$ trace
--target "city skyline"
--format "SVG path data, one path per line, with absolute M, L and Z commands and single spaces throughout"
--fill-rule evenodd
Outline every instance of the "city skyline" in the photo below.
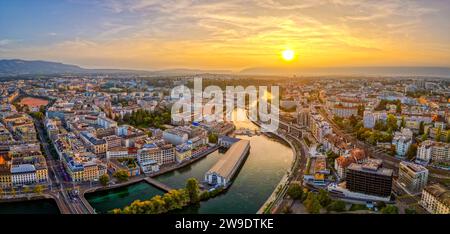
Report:
M 352 214 L 351 230 L 382 226 L 384 231 L 404 232 L 420 223 L 424 227 L 445 226 L 438 216 L 450 213 L 450 0 L 98 0 L 0 0 L 0 214 L 7 218 L 6 223 L 36 231 L 36 227 L 62 232 L 59 224 L 82 231 L 91 225 L 106 233 L 105 220 L 115 231 L 130 232 L 134 227 L 151 231 L 176 232 L 238 231 L 288 233 L 293 228 L 318 228 L 323 232 L 344 230 L 342 219 Z M 16 214 L 41 214 L 62 215 L 51 222 L 37 218 L 21 220 Z M 69 220 L 75 216 L 83 216 L 83 222 Z M 389 215 L 404 215 L 401 219 Z
M 289 69 L 319 67 L 385 66 L 450 66 L 450 37 L 446 29 L 449 18 L 450 7 L 443 1 L 387 1 L 373 2 L 353 0 L 349 1 L 230 1 L 210 1 L 206 2 L 188 1 L 88 1 L 81 0 L 59 1 L 48 0 L 39 2 L 19 1 L 0 2 L 0 59 L 11 58 L 58 61 L 90 68 L 113 68 L 151 70 L 172 68 L 223 69 L 235 71 L 255 67 L 271 67 L 279 69 Z M 291 49 L 295 54 L 291 62 L 282 59 L 282 52 Z

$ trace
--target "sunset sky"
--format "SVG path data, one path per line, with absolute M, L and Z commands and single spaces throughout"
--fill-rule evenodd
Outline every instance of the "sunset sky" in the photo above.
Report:
M 273 0 L 222 1 L 164 0 L 1 0 L 0 5 L 0 58 L 13 58 L 57 61 L 92 68 L 113 68 L 152 69 L 178 68 L 221 69 L 239 70 L 250 67 L 315 67 L 338 66 L 450 66 L 450 3 L 444 0 L 412 1 L 395 1 L 330 0 L 326 1 L 306 0 L 279 1 Z M 282 59 L 281 52 L 289 48 L 295 52 L 295 60 L 287 62 Z

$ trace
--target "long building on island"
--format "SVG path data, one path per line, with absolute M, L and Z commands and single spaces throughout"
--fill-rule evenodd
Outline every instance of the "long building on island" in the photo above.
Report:
M 205 175 L 205 180 L 208 184 L 213 185 L 227 187 L 230 183 L 234 175 L 238 170 L 241 164 L 245 159 L 245 157 L 249 151 L 250 147 L 250 142 L 247 140 L 240 140 L 233 144 L 227 151 Z

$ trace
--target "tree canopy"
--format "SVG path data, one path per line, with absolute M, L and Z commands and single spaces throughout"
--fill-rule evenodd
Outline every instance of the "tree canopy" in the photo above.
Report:
M 381 209 L 381 213 L 384 214 L 398 214 L 398 208 L 396 206 L 392 205 L 387 205 L 387 206 Z
M 329 211 L 342 212 L 346 210 L 346 206 L 345 202 L 338 200 L 334 201 L 332 201 L 330 205 L 327 206 L 327 210 Z
M 99 180 L 102 185 L 105 186 L 108 184 L 110 179 L 108 175 L 106 174 L 102 174 L 104 175 L 100 176 Z
M 305 201 L 304 200 L 304 204 L 308 212 L 312 214 L 316 214 L 320 213 L 320 209 L 322 208 L 320 202 L 318 198 L 313 192 L 309 192 Z
M 210 143 L 212 143 L 216 144 L 218 141 L 218 135 L 213 133 L 209 135 L 208 138 Z
M 167 110 L 151 112 L 147 110 L 141 109 L 138 110 L 131 113 L 133 114 L 125 114 L 122 119 L 118 119 L 119 124 L 128 124 L 136 127 L 143 128 L 153 127 L 158 128 L 162 128 L 162 125 L 171 123 L 171 117 L 170 110 Z
M 44 186 L 42 185 L 36 185 L 33 190 L 33 192 L 38 194 L 42 194 L 43 190 L 44 190 Z
M 195 178 L 191 178 L 187 180 L 185 190 L 186 188 L 187 195 L 188 193 L 190 203 L 193 204 L 199 203 L 200 199 L 199 198 L 199 187 L 198 182 Z
M 408 160 L 410 160 L 416 156 L 417 152 L 417 148 L 418 148 L 417 144 L 411 144 L 408 149 L 405 155 Z
M 327 191 L 323 189 L 321 189 L 321 191 L 320 189 L 317 197 L 319 201 L 321 206 L 323 207 L 327 207 L 332 201 L 330 197 L 329 196 L 328 191 Z
M 302 187 L 298 184 L 291 184 L 289 188 L 288 189 L 287 194 L 293 199 L 297 200 L 301 199 L 303 195 L 303 191 Z
M 129 176 L 127 171 L 123 170 L 120 170 L 116 171 L 113 175 L 119 182 L 123 182 L 128 180 Z
M 200 197 L 199 190 L 198 182 L 195 178 L 191 178 L 186 181 L 186 186 L 184 189 L 172 190 L 168 192 L 163 195 L 157 195 L 148 200 L 143 201 L 139 200 L 136 200 L 129 205 L 121 209 L 115 209 L 109 212 L 115 214 L 156 214 L 165 213 L 172 210 L 180 209 L 188 205 L 193 204 L 199 204 L 200 200 L 206 200 L 219 194 L 223 192 L 223 188 L 219 188 L 212 191 L 204 191 Z
M 187 204 L 189 200 L 187 194 L 182 188 L 178 190 L 172 190 L 162 196 L 157 195 L 148 200 L 144 201 L 137 200 L 132 203 L 128 206 L 122 209 L 116 209 L 112 210 L 112 213 L 117 214 L 156 214 L 165 213 L 171 210 L 179 209 L 183 207 Z

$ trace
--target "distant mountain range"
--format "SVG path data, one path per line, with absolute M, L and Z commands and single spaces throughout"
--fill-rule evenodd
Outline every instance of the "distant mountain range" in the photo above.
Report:
M 0 60 L 0 76 L 34 75 L 63 74 L 87 74 L 102 73 L 106 74 L 117 73 L 125 73 L 129 74 L 131 73 L 145 75 L 181 75 L 209 73 L 216 74 L 223 74 L 230 73 L 230 71 L 224 70 L 208 70 L 186 69 L 171 69 L 152 71 L 121 69 L 87 69 L 79 66 L 60 63 L 59 62 L 39 61 L 30 61 L 15 59 L 5 60 Z
M 121 73 L 147 75 L 151 76 L 166 75 L 179 75 L 210 74 L 224 74 L 247 75 L 265 75 L 310 76 L 333 75 L 354 75 L 377 76 L 423 76 L 446 77 L 450 77 L 450 67 L 368 67 L 339 67 L 317 68 L 280 68 L 260 67 L 248 68 L 234 73 L 228 70 L 210 70 L 188 69 L 171 69 L 151 71 L 139 70 L 113 69 L 87 69 L 79 66 L 47 61 L 30 61 L 15 59 L 6 60 L 0 60 L 0 77 L 9 76 L 28 75 L 68 74 L 92 74 L 97 73 L 104 74 Z
M 176 69 L 172 69 L 158 70 L 153 72 L 156 74 L 166 74 L 170 75 L 183 74 L 203 74 L 207 73 L 212 74 L 229 74 L 233 72 L 229 70 L 208 70 L 192 69 L 178 68 L 174 68 Z
M 41 74 L 64 73 L 79 73 L 84 72 L 87 70 L 77 66 L 73 65 L 69 65 L 61 63 L 42 61 L 30 61 L 18 60 L 14 59 L 12 60 L 0 60 L 0 75 L 13 75 L 36 74 Z

